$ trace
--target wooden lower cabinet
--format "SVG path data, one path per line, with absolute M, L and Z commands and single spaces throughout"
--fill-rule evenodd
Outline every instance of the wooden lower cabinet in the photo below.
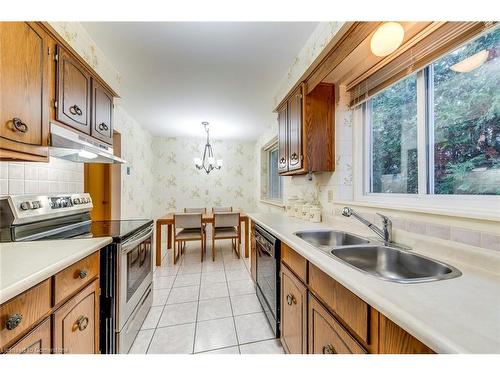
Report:
M 396 324 L 381 314 L 378 315 L 380 316 L 379 323 L 379 354 L 432 354 L 435 352 Z
M 53 315 L 54 352 L 64 354 L 78 354 L 99 353 L 99 282 L 96 280 L 89 285 L 57 310 Z
M 51 329 L 50 318 L 47 318 L 40 324 L 23 338 L 12 347 L 8 351 L 9 354 L 50 354 L 52 345 L 51 344 Z
M 281 266 L 281 321 L 280 325 L 281 337 L 281 341 L 285 351 L 290 354 L 303 354 L 307 353 L 307 289 L 297 277 L 282 263 Z
M 368 353 L 329 312 L 322 305 L 312 294 L 309 294 L 309 300 L 308 319 L 309 323 L 308 330 L 308 354 L 363 354 Z

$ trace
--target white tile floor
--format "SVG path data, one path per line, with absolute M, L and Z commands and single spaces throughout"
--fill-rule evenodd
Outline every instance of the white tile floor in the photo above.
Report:
M 188 243 L 185 253 L 177 264 L 173 267 L 170 249 L 162 262 L 162 267 L 157 268 L 154 274 L 153 289 L 153 305 L 130 351 L 135 354 L 193 354 L 284 354 L 279 340 L 275 338 L 255 293 L 255 287 L 249 272 L 249 259 L 238 259 L 232 250 L 229 240 L 227 244 L 219 243 L 215 263 L 211 258 L 211 248 L 207 248 L 208 259 L 201 263 L 198 245 Z

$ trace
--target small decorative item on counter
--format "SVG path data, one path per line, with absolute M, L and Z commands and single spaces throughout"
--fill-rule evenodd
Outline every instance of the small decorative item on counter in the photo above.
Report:
M 310 208 L 311 210 L 312 205 L 308 203 L 306 203 L 302 205 L 301 218 L 305 220 L 309 220 Z
M 285 207 L 285 211 L 287 216 L 293 217 L 295 216 L 294 209 L 295 204 L 301 200 L 296 196 L 292 196 L 292 197 L 288 199 Z
M 309 215 L 309 221 L 317 223 L 321 222 L 321 210 L 320 206 L 314 205 L 310 208 Z
M 293 207 L 294 217 L 301 218 L 302 216 L 302 207 L 304 203 L 304 201 L 299 199 L 300 200 L 297 200 Z

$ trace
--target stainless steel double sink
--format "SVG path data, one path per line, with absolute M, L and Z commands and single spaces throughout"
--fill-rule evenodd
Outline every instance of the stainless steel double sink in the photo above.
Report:
M 461 272 L 453 266 L 398 248 L 384 245 L 356 235 L 341 231 L 329 230 L 317 230 L 313 231 L 298 231 L 295 235 L 317 248 L 322 250 L 346 264 L 360 271 L 381 279 L 401 283 L 413 283 L 434 281 L 453 278 L 460 276 Z

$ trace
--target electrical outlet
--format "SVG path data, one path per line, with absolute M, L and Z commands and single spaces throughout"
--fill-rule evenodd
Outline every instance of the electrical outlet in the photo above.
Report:
M 131 174 L 131 169 L 128 165 L 126 168 L 126 174 L 129 175 Z
M 328 190 L 328 202 L 331 203 L 333 202 L 333 190 Z

